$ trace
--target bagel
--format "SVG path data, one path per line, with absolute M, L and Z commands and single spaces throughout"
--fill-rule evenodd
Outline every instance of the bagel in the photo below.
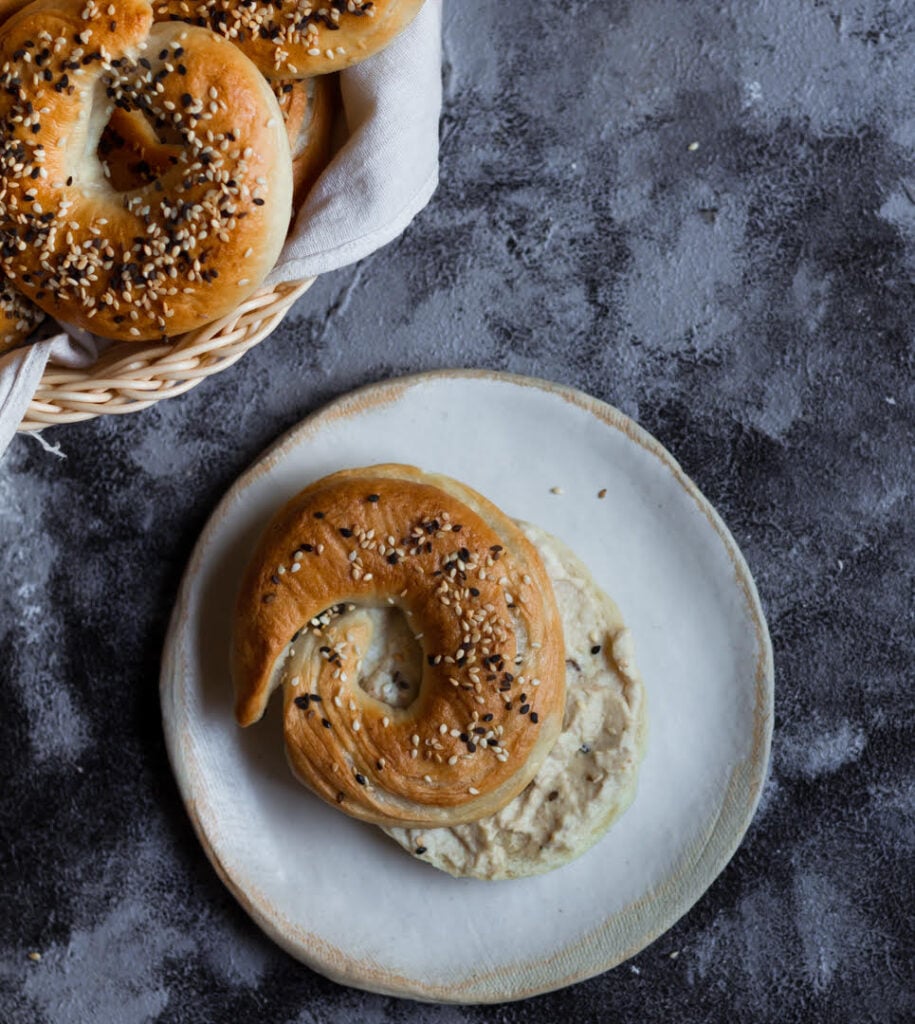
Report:
M 272 690 L 282 684 L 284 693 L 284 735 L 288 760 L 295 776 L 318 796 L 356 818 L 387 826 L 455 825 L 495 813 L 528 784 L 556 742 L 562 722 L 565 695 L 563 631 L 550 583 L 537 552 L 516 525 L 488 500 L 457 481 L 400 464 L 342 471 L 315 482 L 287 503 L 271 521 L 244 574 L 235 609 L 232 652 L 237 722 L 246 727 L 261 718 Z M 377 685 L 372 636 L 378 615 L 394 615 L 415 639 L 413 677 L 406 703 Z M 411 666 L 401 662 L 397 671 L 409 677 Z
M 32 332 L 44 318 L 44 313 L 24 296 L 0 275 L 0 355 L 24 342 Z M 27 5 L 30 0 L 0 0 L 0 25 L 11 15 Z
M 329 161 L 331 154 L 332 131 L 338 107 L 338 91 L 336 76 L 323 76 L 319 78 L 273 82 L 272 87 L 285 123 L 292 156 L 293 213 L 299 208 L 308 192 Z M 115 108 L 100 140 L 99 153 L 107 178 L 118 191 L 126 191 L 152 181 L 179 160 L 181 148 L 173 133 L 163 133 L 163 139 L 142 113 Z
M 305 78 L 340 70 L 363 60 L 382 49 L 413 20 L 424 0 L 307 0 L 154 0 L 156 20 L 181 20 L 206 28 L 236 43 L 258 66 L 267 78 Z
M 597 585 L 588 569 L 565 544 L 538 527 L 518 523 L 542 557 L 562 618 L 565 644 L 566 707 L 562 733 L 529 786 L 496 814 L 472 823 L 441 829 L 386 829 L 388 835 L 412 855 L 455 876 L 491 880 L 538 875 L 568 863 L 596 843 L 633 800 L 647 736 L 646 696 L 635 661 L 632 637 L 614 601 Z
M 339 84 L 336 76 L 323 76 L 318 78 L 273 82 L 274 88 L 286 124 L 293 162 L 293 210 L 297 211 L 314 184 L 331 159 L 334 124 L 339 110 Z
M 136 341 L 182 334 L 231 312 L 259 286 L 275 262 L 288 228 L 292 198 L 292 179 L 288 140 L 276 98 L 256 67 L 237 49 L 207 30 L 182 24 L 152 24 L 152 5 L 145 0 L 121 0 L 114 6 L 91 0 L 38 0 L 10 17 L 0 28 L 0 272 L 17 288 L 53 317 L 111 338 Z M 105 179 L 97 153 L 98 141 L 114 107 L 141 111 L 157 129 L 167 127 L 182 140 L 180 161 L 148 184 L 120 194 Z
M 44 318 L 42 311 L 0 277 L 0 354 L 8 351 L 25 341 Z

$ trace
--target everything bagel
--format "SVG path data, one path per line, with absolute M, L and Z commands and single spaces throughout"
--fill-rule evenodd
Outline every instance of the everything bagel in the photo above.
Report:
M 340 70 L 367 58 L 384 47 L 409 24 L 421 8 L 422 0 L 268 0 L 155 0 L 156 20 L 180 20 L 209 29 L 240 46 L 268 78 L 304 78 Z
M 318 795 L 353 816 L 382 825 L 446 825 L 475 820 L 498 810 L 527 785 L 553 746 L 562 724 L 565 689 L 562 627 L 551 586 L 537 552 L 513 522 L 482 496 L 456 481 L 396 464 L 340 472 L 316 482 L 286 504 L 272 520 L 248 567 L 238 597 L 232 636 L 237 721 L 246 726 L 261 718 L 272 689 L 284 684 L 284 732 L 288 759 L 295 775 Z M 410 630 L 417 666 L 415 697 L 404 704 L 362 679 L 372 655 L 373 614 L 398 614 Z
M 116 4 L 39 0 L 10 17 L 0 29 L 0 269 L 14 286 L 52 316 L 111 338 L 136 341 L 185 333 L 230 312 L 261 284 L 279 254 L 288 226 L 292 200 L 292 171 L 286 131 L 275 96 L 257 68 L 237 49 L 206 30 L 178 23 L 153 25 L 152 6 L 144 0 L 122 0 Z M 142 113 L 156 129 L 174 132 L 181 142 L 180 160 L 146 185 L 119 194 L 106 179 L 95 151 L 114 107 Z

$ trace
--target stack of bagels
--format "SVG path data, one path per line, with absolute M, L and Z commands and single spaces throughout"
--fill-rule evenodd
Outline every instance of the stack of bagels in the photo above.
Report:
M 139 342 L 182 335 L 231 312 L 261 285 L 281 251 L 293 212 L 329 159 L 335 109 L 335 72 L 377 52 L 414 18 L 423 0 L 81 0 L 0 0 L 0 352 L 23 342 L 45 315 L 110 339 Z

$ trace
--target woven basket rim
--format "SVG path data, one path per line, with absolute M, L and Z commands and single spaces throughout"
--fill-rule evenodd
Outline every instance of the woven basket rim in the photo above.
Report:
M 46 367 L 40 384 L 19 426 L 18 431 L 37 431 L 53 425 L 78 422 L 102 415 L 118 415 L 141 411 L 159 401 L 185 393 L 206 378 L 232 366 L 251 348 L 275 330 L 293 304 L 317 279 L 312 278 L 280 283 L 258 290 L 227 315 L 194 331 L 181 336 L 173 343 L 151 342 L 121 342 L 113 344 L 89 367 L 78 369 L 55 366 Z

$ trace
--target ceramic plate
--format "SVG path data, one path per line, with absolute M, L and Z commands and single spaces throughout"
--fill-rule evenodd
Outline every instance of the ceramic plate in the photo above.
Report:
M 770 742 L 773 690 L 771 648 L 754 583 L 730 533 L 670 454 L 623 414 L 581 393 L 541 381 L 460 370 L 368 386 L 333 403 L 292 430 L 237 481 L 216 510 L 197 545 L 183 582 L 166 645 L 160 689 L 169 754 L 197 834 L 221 878 L 260 927 L 293 955 L 334 980 L 382 993 L 461 1003 L 513 1000 L 560 987 L 611 968 L 650 943 L 690 908 L 728 862 L 750 822 L 763 785 Z M 390 461 L 407 462 L 464 480 L 514 516 L 533 521 L 568 542 L 618 603 L 631 629 L 648 696 L 649 740 L 634 804 L 595 847 L 573 863 L 543 876 L 499 883 L 452 878 L 405 854 L 374 827 L 348 818 L 315 798 L 292 779 L 283 754 L 279 694 L 260 723 L 244 731 L 234 726 L 228 660 L 230 616 L 238 579 L 257 536 L 276 508 L 310 482 L 337 469 Z

